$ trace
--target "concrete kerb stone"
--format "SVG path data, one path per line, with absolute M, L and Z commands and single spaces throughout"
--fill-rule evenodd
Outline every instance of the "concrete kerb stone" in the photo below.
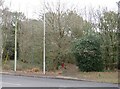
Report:
M 38 78 L 42 78 L 55 79 L 67 80 L 78 81 L 84 81 L 91 82 L 95 82 L 101 83 L 99 82 L 94 80 L 81 79 L 73 77 L 61 76 L 55 76 L 41 75 L 36 75 L 22 74 L 18 73 L 14 72 L 14 73 L 6 72 L 4 72 L 0 73 L 0 74 L 4 75 L 2 74 L 7 75 L 18 76 L 31 77 Z M 102 83 L 106 83 L 104 82 L 100 82 Z M 111 84 L 111 83 L 110 82 L 110 84 Z
M 22 74 L 17 73 L 13 72 L 15 73 L 5 72 L 4 72 L 0 73 L 1 74 L 6 75 L 19 76 L 32 77 L 39 78 L 43 78 L 56 79 L 60 79 L 64 80 L 62 79 L 67 80 L 80 81 L 89 81 L 93 82 L 95 81 L 89 80 L 81 79 L 73 77 L 61 76 L 55 76 L 41 75 L 36 75 Z

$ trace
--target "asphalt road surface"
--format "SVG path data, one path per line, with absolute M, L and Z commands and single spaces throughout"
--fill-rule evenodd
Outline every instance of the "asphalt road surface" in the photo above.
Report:
M 26 77 L 20 76 L 2 75 L 2 76 L 2 87 L 64 87 L 63 89 L 67 89 L 65 87 L 118 87 L 118 84 L 100 83 L 92 82 L 83 81 L 69 80 L 56 79 L 44 78 Z

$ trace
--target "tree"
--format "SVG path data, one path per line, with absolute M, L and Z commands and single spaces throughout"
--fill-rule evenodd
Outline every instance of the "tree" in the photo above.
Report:
M 118 59 L 118 45 L 117 32 L 118 28 L 117 30 L 118 21 L 117 23 L 118 18 L 117 14 L 115 12 L 111 11 L 109 12 L 104 12 L 102 17 L 100 19 L 99 28 L 102 41 L 102 46 L 101 44 L 102 50 L 102 57 L 105 63 L 106 67 L 106 69 L 114 69 L 116 66 L 118 62 L 117 63 Z
M 3 0 L 0 0 L 0 7 L 3 6 Z
M 13 28 L 11 17 L 10 19 L 12 13 L 8 11 L 8 8 L 6 8 L 1 12 L 3 13 L 2 18 L 2 30 L 3 44 L 3 54 L 2 58 L 3 56 L 3 61 L 7 60 L 12 58 L 13 60 L 14 54 L 14 48 L 13 50 L 14 46 L 14 28 L 13 30 L 14 26 Z
M 103 71 L 104 69 L 103 61 L 101 57 L 100 42 L 99 38 L 96 36 L 90 35 L 86 35 L 86 36 L 82 38 L 77 40 L 73 43 L 73 47 L 72 51 L 75 56 L 77 65 L 81 71 L 87 72 L 96 71 Z
M 64 53 L 68 50 L 67 46 L 70 42 L 70 37 L 68 37 L 68 33 L 67 33 L 69 29 L 67 29 L 69 28 L 65 26 L 65 21 L 64 17 L 67 12 L 64 12 L 64 10 L 61 10 L 61 4 L 60 1 L 57 5 L 58 7 L 54 10 L 56 11 L 52 11 L 51 8 L 52 7 L 47 7 L 46 5 L 48 12 L 47 14 L 46 12 L 46 22 L 47 26 L 46 29 L 47 27 L 46 34 L 46 50 L 47 48 L 46 52 L 47 56 L 46 54 L 47 57 L 46 58 L 53 62 L 54 66 L 54 69 L 58 69 L 59 63 L 62 63 L 60 62 L 65 61 L 65 57 L 64 59 L 66 53 Z
M 61 64 L 61 62 L 74 62 L 74 57 L 70 56 L 71 54 L 71 50 L 70 52 L 71 46 L 71 44 L 74 39 L 77 39 L 88 33 L 87 30 L 88 29 L 90 29 L 91 25 L 91 23 L 90 23 L 85 20 L 83 20 L 83 18 L 74 10 L 67 9 L 63 8 L 63 7 L 59 1 L 57 4 L 57 6 L 55 10 L 52 10 L 51 6 L 50 8 L 49 6 L 51 5 L 47 5 L 46 7 L 48 12 L 46 12 L 46 50 L 47 48 L 46 53 L 46 61 L 48 61 L 48 63 L 46 63 L 51 65 L 51 61 L 54 65 L 54 69 L 58 69 L 59 64 Z M 49 66 L 48 68 L 50 68 Z
M 19 40 L 19 44 L 20 54 L 19 52 L 20 57 L 19 59 L 23 62 L 24 62 L 31 64 L 35 64 L 33 65 L 37 64 L 41 64 L 41 70 L 42 68 L 42 52 L 43 40 L 42 42 L 43 38 L 43 24 L 41 20 L 40 21 L 32 19 L 27 19 L 29 20 L 26 20 L 22 22 L 22 26 L 20 31 Z
M 7 62 L 5 61 L 9 60 L 13 60 L 14 58 L 14 45 L 15 41 L 14 43 L 15 39 L 14 41 L 15 33 L 15 25 L 16 19 L 18 24 L 17 27 L 19 33 L 21 22 L 22 21 L 26 18 L 25 17 L 21 12 L 17 13 L 19 12 L 10 12 L 8 8 L 6 8 L 1 12 L 3 13 L 2 16 L 2 30 L 3 44 L 3 54 L 2 58 L 3 56 L 3 61 Z M 19 45 L 19 41 L 17 44 Z M 19 51 L 19 47 L 17 50 Z

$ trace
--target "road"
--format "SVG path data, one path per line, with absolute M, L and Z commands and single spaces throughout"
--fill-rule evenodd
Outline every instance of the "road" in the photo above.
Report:
M 42 78 L 28 77 L 18 76 L 6 75 L 2 75 L 2 87 L 118 87 L 118 86 L 117 84 L 101 83 L 91 82 L 83 81 L 67 80 L 58 79 Z

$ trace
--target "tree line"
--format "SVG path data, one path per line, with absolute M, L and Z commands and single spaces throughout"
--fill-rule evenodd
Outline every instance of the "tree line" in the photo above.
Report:
M 118 49 L 119 45 L 118 36 L 118 13 L 111 11 L 105 10 L 107 9 L 94 11 L 92 9 L 87 17 L 84 17 L 77 12 L 76 10 L 70 9 L 65 10 L 61 10 L 62 6 L 59 2 L 55 10 L 50 9 L 52 8 L 47 4 L 46 3 L 46 8 L 47 12 L 45 13 L 46 19 L 46 69 L 49 70 L 54 70 L 59 69 L 59 66 L 62 62 L 75 64 L 79 67 L 81 71 L 99 71 L 99 68 L 103 70 L 113 70 L 118 69 L 118 56 L 119 58 Z M 17 41 L 18 47 L 17 46 L 18 56 L 18 61 L 28 64 L 36 65 L 36 64 L 40 65 L 41 70 L 42 69 L 43 53 L 43 15 L 44 14 L 40 13 L 40 18 L 38 19 L 30 19 L 25 16 L 22 12 L 12 12 L 7 8 L 4 8 L 0 9 L 1 14 L 0 17 L 2 22 L 1 23 L 2 38 L 3 43 L 2 47 L 3 51 L 2 57 L 3 61 L 3 64 L 5 64 L 9 61 L 14 59 L 14 47 L 15 43 L 14 39 L 15 35 L 15 23 L 17 19 L 18 38 L 17 36 L 18 43 Z M 0 0 L 0 6 L 4 6 L 2 0 Z M 93 69 L 93 67 L 99 67 L 98 69 Z M 85 16 L 87 15 L 86 13 Z

